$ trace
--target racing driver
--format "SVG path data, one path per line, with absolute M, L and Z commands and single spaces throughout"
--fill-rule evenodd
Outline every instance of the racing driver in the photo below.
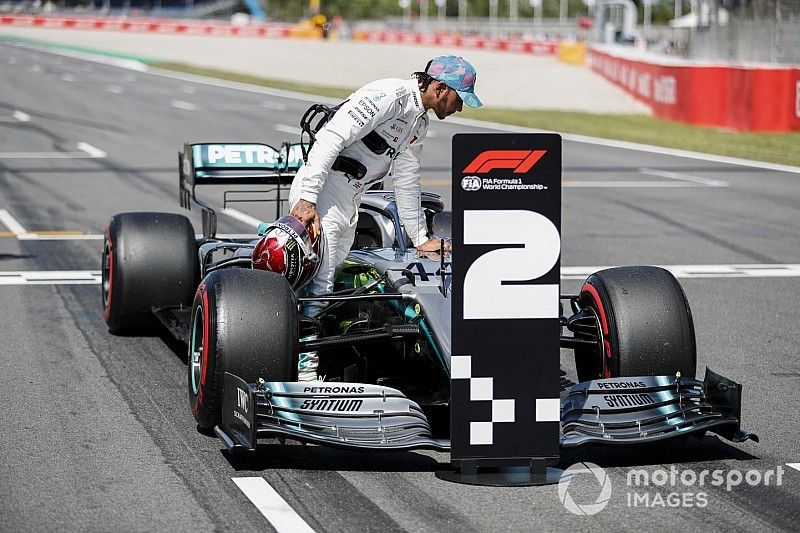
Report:
M 306 225 L 322 226 L 325 243 L 325 249 L 319 270 L 308 286 L 308 292 L 313 295 L 321 295 L 331 292 L 336 268 L 344 261 L 355 239 L 360 197 L 370 185 L 390 175 L 394 184 L 395 197 L 400 219 L 413 245 L 421 252 L 439 251 L 442 244 L 439 239 L 429 239 L 425 216 L 421 207 L 420 156 L 429 123 L 427 112 L 433 110 L 438 119 L 443 119 L 461 110 L 464 104 L 474 108 L 482 105 L 474 90 L 476 71 L 472 65 L 461 57 L 445 55 L 432 58 L 423 72 L 417 72 L 409 79 L 388 78 L 372 82 L 355 91 L 317 133 L 305 165 L 298 172 L 292 184 L 289 199 L 292 215 Z M 317 361 L 316 354 L 301 354 L 299 380 L 304 381 L 316 379 Z

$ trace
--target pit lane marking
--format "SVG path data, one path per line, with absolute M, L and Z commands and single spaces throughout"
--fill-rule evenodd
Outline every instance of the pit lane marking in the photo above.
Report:
M 261 102 L 262 107 L 273 110 L 282 111 L 286 109 L 287 107 L 285 104 L 266 100 Z
M 79 142 L 76 146 L 78 151 L 72 152 L 0 152 L 0 159 L 87 159 L 104 158 L 108 155 L 103 151 L 85 142 Z
M 280 533 L 286 532 L 301 533 L 314 533 L 313 529 L 305 522 L 263 477 L 240 477 L 231 479 L 269 522 L 276 531 Z
M 275 130 L 280 132 L 298 135 L 302 135 L 302 130 L 299 128 L 293 126 L 282 124 L 275 125 Z
M 800 277 L 800 264 L 793 265 L 684 265 L 662 266 L 678 278 L 741 278 L 745 277 L 756 278 L 771 278 Z M 101 272 L 96 270 L 75 270 L 73 271 L 18 271 L 0 272 L 0 285 L 35 285 L 48 284 L 52 285 L 73 284 L 101 284 Z M 592 266 L 588 267 L 562 267 L 561 280 L 583 280 L 592 273 L 610 267 L 606 266 Z M 800 463 L 793 463 L 788 466 L 800 470 Z M 102 238 L 102 234 L 96 237 Z
M 23 122 L 29 122 L 31 118 L 30 115 L 19 110 L 15 110 L 10 117 L 6 118 L 7 117 L 0 118 L 0 123 Z
M 649 168 L 640 168 L 639 171 L 642 174 L 688 182 L 709 187 L 728 187 L 729 183 L 725 181 L 707 178 L 686 174 Z
M 696 183 L 673 181 L 626 181 L 622 180 L 612 181 L 569 180 L 564 180 L 561 187 L 568 188 L 677 188 L 700 187 L 708 187 L 711 185 L 704 185 Z
M 171 106 L 180 109 L 190 111 L 194 111 L 198 109 L 197 105 L 193 103 L 180 100 L 172 100 L 170 103 Z
M 96 285 L 101 283 L 101 273 L 98 269 L 97 271 L 22 271 L 0 272 L 0 286 L 21 285 L 59 285 L 82 284 Z
M 257 218 L 251 216 L 238 210 L 231 208 L 226 208 L 221 211 L 221 213 L 256 228 L 260 225 L 263 221 Z
M 720 182 L 717 180 L 709 180 L 720 184 L 715 184 L 686 181 L 672 181 L 650 180 L 645 181 L 635 180 L 627 180 L 600 181 L 584 180 L 566 179 L 562 181 L 562 188 L 685 188 L 708 187 L 728 187 L 727 182 Z M 420 184 L 428 186 L 448 186 L 452 183 L 452 179 L 422 179 Z
M 659 265 L 669 271 L 677 278 L 742 278 L 746 277 L 767 278 L 800 277 L 800 264 L 745 264 L 723 265 Z M 594 272 L 611 267 L 612 266 L 578 266 L 574 267 L 561 267 L 561 279 L 568 280 L 582 280 Z
M 16 236 L 23 235 L 28 233 L 26 229 L 10 214 L 8 210 L 4 209 L 0 209 L 0 220 L 6 228 Z
M 16 235 L 17 240 L 33 240 L 44 241 L 67 240 L 103 240 L 105 235 L 99 234 L 87 234 L 81 231 L 63 230 L 65 231 L 43 231 L 29 232 L 25 234 Z
M 13 216 L 7 209 L 0 209 L 0 222 L 10 231 L 4 232 L 0 232 L 0 237 L 14 237 L 20 240 L 88 240 L 103 239 L 103 235 L 88 235 L 81 231 L 63 230 L 30 232 L 19 222 Z

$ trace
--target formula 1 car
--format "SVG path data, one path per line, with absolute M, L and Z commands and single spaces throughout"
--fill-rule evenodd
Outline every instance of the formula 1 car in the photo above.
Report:
M 111 333 L 145 331 L 161 325 L 188 345 L 188 389 L 191 408 L 200 429 L 215 431 L 229 449 L 255 449 L 259 438 L 274 437 L 348 448 L 449 450 L 451 280 L 449 254 L 419 254 L 410 244 L 399 219 L 392 191 L 367 190 L 362 201 L 355 245 L 337 273 L 333 294 L 315 297 L 297 295 L 283 276 L 251 268 L 257 237 L 217 237 L 215 210 L 195 196 L 197 185 L 266 184 L 275 186 L 279 213 L 281 194 L 300 164 L 299 146 L 286 144 L 279 150 L 260 144 L 190 144 L 179 154 L 180 198 L 182 207 L 199 206 L 203 213 L 203 235 L 198 239 L 187 217 L 164 213 L 125 213 L 113 216 L 105 229 L 102 276 L 104 315 Z M 578 294 L 560 296 L 571 312 L 561 314 L 561 347 L 574 350 L 579 384 L 561 390 L 561 446 L 566 448 L 589 444 L 631 444 L 713 432 L 735 442 L 758 438 L 740 428 L 741 385 L 708 370 L 703 381 L 697 380 L 695 334 L 690 308 L 680 285 L 667 270 L 649 266 L 610 268 L 590 275 Z M 427 193 L 421 199 L 432 234 L 448 238 L 451 220 L 439 196 Z M 321 382 L 298 382 L 298 353 L 319 352 Z M 309 301 L 327 304 L 322 314 L 311 318 L 300 311 Z M 235 198 L 226 190 L 224 206 Z

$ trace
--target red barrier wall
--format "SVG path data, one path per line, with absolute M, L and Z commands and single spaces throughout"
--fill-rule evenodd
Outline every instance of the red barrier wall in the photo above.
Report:
M 256 24 L 250 24 L 245 26 L 235 25 L 225 23 L 138 18 L 133 19 L 117 18 L 72 17 L 21 15 L 0 15 L 0 26 L 5 25 L 28 27 L 82 29 L 91 29 L 138 32 L 173 33 L 192 35 L 225 35 L 255 37 L 288 37 L 292 25 L 270 23 Z
M 536 55 L 555 55 L 558 51 L 559 43 L 555 41 L 536 41 L 513 39 L 506 39 L 477 36 L 464 36 L 452 34 L 429 34 L 394 31 L 356 31 L 353 35 L 353 40 L 372 42 L 435 45 L 448 46 L 464 48 L 494 50 L 535 54 Z
M 800 130 L 800 67 L 756 67 L 680 64 L 658 64 L 616 56 L 605 51 L 591 49 L 591 68 L 623 88 L 638 99 L 651 106 L 655 116 L 700 125 L 722 127 L 740 131 L 784 132 Z
M 5 25 L 29 27 L 85 29 L 141 32 L 172 33 L 195 35 L 234 35 L 252 37 L 290 37 L 293 26 L 288 24 L 267 23 L 242 26 L 218 22 L 187 21 L 163 19 L 133 18 L 135 19 L 93 17 L 22 15 L 0 15 L 0 26 Z M 356 31 L 353 36 L 354 40 L 384 43 L 434 45 L 527 53 L 538 55 L 554 55 L 558 53 L 559 43 L 554 41 L 533 41 L 447 34 L 431 34 L 395 31 Z

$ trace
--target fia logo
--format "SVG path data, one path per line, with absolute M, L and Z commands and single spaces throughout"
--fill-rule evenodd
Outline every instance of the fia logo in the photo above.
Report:
M 238 408 L 242 410 L 246 415 L 248 412 L 249 404 L 247 392 L 241 389 L 242 388 L 237 388 L 237 392 L 238 394 L 237 398 Z
M 462 188 L 466 191 L 475 191 L 481 189 L 481 178 L 474 176 L 465 176 L 461 181 Z

